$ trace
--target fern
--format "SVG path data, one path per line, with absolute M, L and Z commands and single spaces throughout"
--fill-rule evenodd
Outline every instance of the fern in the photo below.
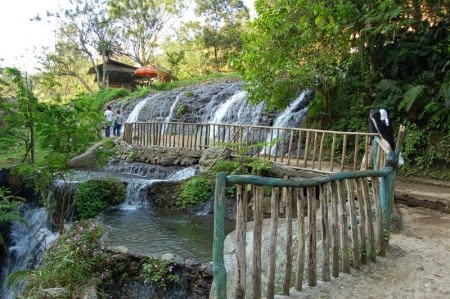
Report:
M 403 109 L 407 112 L 409 112 L 411 108 L 422 93 L 426 86 L 422 85 L 417 85 L 415 86 L 414 86 L 408 90 L 406 92 L 404 95 L 404 99 L 399 103 L 398 108 L 399 110 Z
M 377 88 L 381 91 L 388 92 L 393 92 L 398 93 L 401 91 L 397 85 L 397 82 L 393 80 L 389 80 L 385 79 L 383 80 L 382 80 L 377 84 Z

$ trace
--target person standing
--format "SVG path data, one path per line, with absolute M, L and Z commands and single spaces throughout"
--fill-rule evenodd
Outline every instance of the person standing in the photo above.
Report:
M 105 137 L 110 137 L 110 133 L 111 127 L 113 124 L 113 116 L 114 114 L 111 108 L 111 106 L 107 106 L 107 108 L 105 112 L 104 111 L 105 121 L 105 126 L 104 124 L 105 130 Z
M 383 149 L 387 151 L 391 151 L 395 150 L 395 142 L 393 132 L 393 126 L 389 119 L 387 111 L 384 109 L 371 109 L 370 113 L 369 122 L 369 133 L 373 133 L 378 134 L 379 141 L 378 142 Z M 366 170 L 373 159 L 373 155 L 372 142 L 375 136 L 369 136 L 369 147 L 368 152 L 363 158 L 361 165 L 361 170 Z
M 113 132 L 113 136 L 118 137 L 120 137 L 121 128 L 123 123 L 123 117 L 119 108 L 118 110 L 117 108 L 116 113 L 113 118 L 114 123 Z

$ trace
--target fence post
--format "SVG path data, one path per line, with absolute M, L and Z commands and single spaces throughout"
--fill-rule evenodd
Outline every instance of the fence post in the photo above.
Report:
M 385 168 L 384 169 L 389 169 L 389 173 L 385 176 L 383 176 L 381 180 L 380 193 L 380 197 L 383 219 L 383 230 L 386 235 L 385 238 L 387 245 L 389 241 L 390 227 L 392 209 L 392 205 L 394 194 L 394 184 L 396 173 L 393 163 L 395 163 L 395 152 L 391 151 L 388 155 Z
M 227 296 L 226 286 L 227 282 L 227 275 L 224 263 L 223 253 L 224 247 L 224 220 L 225 198 L 226 174 L 222 173 L 217 173 L 216 178 L 214 200 L 214 229 L 213 252 L 213 268 L 215 284 L 215 299 L 225 299 Z

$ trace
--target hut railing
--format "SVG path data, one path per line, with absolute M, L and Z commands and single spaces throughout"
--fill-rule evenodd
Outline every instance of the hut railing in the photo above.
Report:
M 233 149 L 236 156 L 249 156 L 262 158 L 296 168 L 305 169 L 326 173 L 356 170 L 361 170 L 363 160 L 368 164 L 369 157 L 369 140 L 377 135 L 376 134 L 360 132 L 349 132 L 296 128 L 288 128 L 261 126 L 205 123 L 149 122 L 125 123 L 124 139 L 127 143 L 145 146 L 154 146 L 175 147 L 200 150 L 212 146 L 226 146 Z M 377 154 L 379 165 L 383 165 L 383 151 L 378 150 Z
M 274 298 L 275 294 L 289 295 L 289 289 L 293 287 L 300 291 L 305 282 L 312 287 L 317 285 L 318 278 L 325 282 L 331 280 L 331 276 L 338 277 L 341 272 L 350 273 L 351 268 L 359 269 L 364 264 L 376 261 L 377 255 L 384 255 L 389 237 L 391 212 L 395 171 L 392 167 L 384 167 L 379 170 L 354 171 L 328 174 L 315 178 L 292 179 L 269 178 L 253 176 L 217 174 L 215 188 L 213 261 L 216 299 L 223 299 L 232 293 L 234 298 Z M 237 185 L 236 238 L 236 272 L 227 274 L 224 262 L 224 227 L 225 187 Z M 265 195 L 269 195 L 271 204 L 270 215 L 270 242 L 267 253 L 262 252 L 262 240 L 263 214 L 262 203 Z M 277 239 L 277 230 L 281 224 L 286 226 L 286 242 L 280 245 Z M 276 288 L 275 283 L 276 267 L 283 265 L 283 285 Z M 252 239 L 253 247 L 251 260 L 252 267 L 248 267 L 249 259 L 246 250 L 246 240 Z M 268 259 L 267 277 L 261 279 L 261 259 Z M 253 231 L 247 239 L 247 222 L 249 213 L 253 214 Z M 285 261 L 276 263 L 277 246 L 282 246 Z M 235 275 L 235 285 L 227 285 L 227 275 Z M 390 151 L 388 160 L 395 161 L 395 153 Z M 284 206 L 284 214 L 280 214 L 280 205 Z M 252 211 L 247 207 L 252 200 Z M 293 229 L 299 233 L 294 237 Z M 318 237 L 322 243 L 318 247 Z

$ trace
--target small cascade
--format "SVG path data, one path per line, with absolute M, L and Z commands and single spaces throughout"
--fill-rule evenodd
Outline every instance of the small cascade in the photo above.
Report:
M 11 274 L 17 271 L 32 268 L 38 264 L 43 254 L 57 238 L 59 234 L 51 232 L 49 222 L 48 215 L 46 209 L 42 207 L 34 207 L 27 204 L 22 208 L 24 209 L 23 216 L 26 223 L 13 223 L 11 230 L 11 235 L 12 241 L 9 249 L 9 254 L 5 262 L 2 272 L 2 276 L 5 280 Z M 15 291 L 5 286 L 3 288 L 3 298 L 8 299 L 12 299 L 16 298 L 16 292 L 20 290 L 21 286 L 17 286 Z
M 129 115 L 126 121 L 128 123 L 138 122 L 139 114 L 140 112 L 153 97 L 153 95 L 149 95 L 144 99 L 140 101 L 140 102 L 136 104 L 132 111 Z
M 172 118 L 176 107 L 180 100 L 183 93 L 181 93 L 177 95 L 175 100 L 170 108 L 169 113 L 169 115 L 163 121 L 167 123 L 170 122 L 171 118 Z
M 198 169 L 198 167 L 197 165 L 193 165 L 193 166 L 188 167 L 178 171 L 170 175 L 167 179 L 167 180 L 174 181 L 178 181 L 186 179 L 194 176 L 196 173 Z
M 154 182 L 158 180 L 140 179 L 131 179 L 127 181 L 127 185 L 126 189 L 125 202 L 120 205 L 120 209 L 125 210 L 135 210 L 141 207 L 148 205 L 147 197 L 147 193 L 148 189 L 152 184 Z
M 261 103 L 257 105 L 252 105 L 247 102 L 247 92 L 240 90 L 235 93 L 223 103 L 219 107 L 213 114 L 208 116 L 204 121 L 211 123 L 243 124 L 257 125 L 260 120 L 263 111 L 265 107 L 265 103 Z
M 306 106 L 310 98 L 309 97 L 310 91 L 304 91 L 297 97 L 295 101 L 290 104 L 275 120 L 273 127 L 277 128 L 286 128 L 299 126 L 302 122 L 306 115 L 307 110 Z M 282 145 L 278 144 L 275 145 L 272 144 L 276 138 L 281 138 L 285 140 L 289 140 L 289 136 L 276 136 L 274 133 L 273 136 L 267 136 L 266 140 L 266 144 L 259 154 L 268 154 L 275 155 L 276 150 Z
M 113 160 L 106 166 L 105 171 L 111 172 L 130 175 L 142 177 L 147 178 L 158 179 L 162 179 L 170 175 L 174 172 L 185 168 L 175 166 L 167 167 L 156 165 L 136 162 L 132 163 L 128 163 L 121 160 Z

